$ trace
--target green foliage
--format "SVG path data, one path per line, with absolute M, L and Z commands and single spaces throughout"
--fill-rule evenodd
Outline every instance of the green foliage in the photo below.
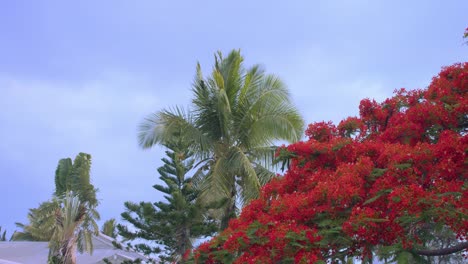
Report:
M 6 236 L 6 231 L 5 229 L 2 234 L 1 230 L 2 232 L 2 228 L 0 225 L 0 241 L 7 241 Z
M 117 237 L 117 229 L 116 220 L 113 218 L 108 220 L 103 224 L 101 231 L 104 234 L 110 237 L 115 238 Z
M 98 203 L 96 196 L 96 190 L 90 181 L 91 155 L 84 153 L 79 153 L 73 162 L 68 158 L 59 160 L 55 175 L 55 190 L 54 195 L 51 200 L 41 203 L 39 207 L 30 209 L 28 215 L 29 224 L 15 223 L 22 231 L 13 233 L 12 240 L 45 241 L 49 241 L 49 263 L 75 263 L 66 261 L 74 258 L 75 251 L 92 253 L 93 247 L 91 237 L 99 233 L 99 229 L 96 222 L 100 218 L 99 214 L 96 210 Z
M 69 263 L 71 264 L 76 262 L 76 249 L 80 252 L 86 252 L 93 253 L 92 235 L 99 235 L 99 228 L 95 222 L 88 220 L 93 218 L 93 212 L 86 203 L 81 201 L 79 197 L 70 192 L 62 198 L 58 200 L 59 206 L 54 215 L 55 223 L 53 229 L 53 234 L 49 242 L 49 263 Z
M 13 235 L 12 240 L 19 241 L 19 240 L 34 241 L 49 241 L 53 235 L 55 223 L 55 217 L 54 219 L 55 212 L 59 207 L 59 201 L 55 198 L 53 199 L 42 203 L 36 208 L 29 209 L 29 212 L 27 216 L 29 221 L 29 224 L 16 223 L 16 226 L 24 230 L 21 231 L 16 231 Z
M 55 184 L 56 188 L 55 195 L 59 196 L 65 193 L 66 191 L 71 189 L 71 183 L 69 175 L 71 175 L 73 168 L 72 161 L 70 158 L 60 159 L 55 173 Z
M 370 176 L 369 176 L 371 180 L 374 180 L 382 176 L 388 169 L 374 168 L 372 171 Z
M 91 155 L 84 153 L 79 153 L 76 157 L 73 163 L 70 158 L 61 159 L 58 164 L 55 174 L 55 189 L 54 196 L 52 200 L 41 203 L 38 208 L 30 209 L 28 215 L 29 224 L 16 223 L 16 226 L 24 230 L 13 234 L 12 240 L 45 241 L 50 241 L 54 232 L 55 224 L 55 213 L 60 207 L 60 200 L 70 192 L 78 195 L 81 202 L 86 205 L 90 211 L 89 218 L 84 219 L 84 225 L 89 226 L 94 226 L 96 220 L 99 220 L 99 215 L 95 209 L 98 204 L 96 197 L 96 190 L 90 181 Z
M 303 121 L 290 99 L 289 93 L 284 83 L 276 76 L 268 74 L 259 66 L 255 65 L 248 69 L 243 66 L 243 58 L 238 50 L 234 50 L 225 58 L 219 51 L 215 56 L 215 63 L 210 76 L 204 77 L 198 64 L 192 90 L 193 94 L 192 107 L 188 112 L 180 108 L 159 111 L 148 117 L 140 126 L 139 138 L 140 144 L 144 149 L 159 144 L 164 144 L 170 141 L 177 132 L 189 141 L 193 142 L 189 147 L 199 163 L 197 177 L 200 181 L 201 200 L 206 204 L 216 201 L 225 200 L 223 208 L 214 214 L 221 219 L 223 229 L 227 226 L 228 221 L 236 215 L 238 201 L 245 203 L 258 196 L 260 187 L 276 175 L 268 170 L 273 160 L 275 148 L 272 143 L 277 140 L 296 141 L 300 139 L 303 131 Z
M 212 235 L 217 230 L 215 222 L 206 218 L 205 213 L 207 209 L 197 202 L 199 192 L 194 187 L 193 178 L 188 178 L 187 174 L 193 167 L 194 163 L 193 154 L 188 148 L 188 144 L 181 139 L 165 145 L 168 149 L 166 153 L 167 157 L 162 159 L 164 165 L 157 170 L 164 185 L 157 184 L 152 187 L 164 194 L 165 201 L 152 203 L 148 202 L 133 203 L 125 202 L 126 212 L 122 213 L 122 218 L 133 227 L 129 228 L 125 225 L 118 224 L 119 233 L 126 241 L 135 241 L 136 243 L 128 245 L 134 249 L 147 255 L 161 253 L 161 260 L 171 262 L 180 261 L 183 254 L 193 246 L 192 241 L 196 238 Z M 140 244 L 141 239 L 146 241 Z
M 91 155 L 84 153 L 79 153 L 75 158 L 73 164 L 70 158 L 62 159 L 59 162 L 56 171 L 55 179 L 56 189 L 55 194 L 58 198 L 63 195 L 68 191 L 73 191 L 77 193 L 82 201 L 86 201 L 91 206 L 97 206 L 98 202 L 96 198 L 96 191 L 97 191 L 91 183 L 90 179 L 91 159 Z
M 385 190 L 381 190 L 377 192 L 377 195 L 367 200 L 362 204 L 365 205 L 372 203 L 376 201 L 383 196 L 388 194 L 391 193 L 392 190 L 390 189 L 383 189 Z

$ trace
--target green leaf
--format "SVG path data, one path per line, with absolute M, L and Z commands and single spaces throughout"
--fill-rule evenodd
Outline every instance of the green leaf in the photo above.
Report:
M 376 201 L 377 200 L 381 197 L 391 192 L 393 190 L 391 189 L 384 189 L 386 190 L 382 190 L 377 193 L 377 195 L 367 200 L 362 204 L 365 205 L 366 205 Z
M 376 222 L 387 222 L 390 220 L 386 219 L 372 218 L 363 218 L 363 221 Z
M 397 254 L 397 258 L 396 260 L 398 264 L 411 264 L 412 254 L 410 252 L 404 251 L 402 251 Z
M 395 167 L 402 170 L 407 169 L 413 166 L 412 165 L 411 163 L 403 163 L 401 164 L 397 164 L 393 166 Z
M 372 179 L 373 179 L 377 178 L 383 175 L 388 169 L 374 168 L 371 173 L 371 175 L 370 175 Z
M 439 197 L 451 196 L 452 195 L 457 197 L 458 198 L 462 196 L 462 193 L 458 192 L 447 192 L 445 193 L 437 194 L 438 198 Z

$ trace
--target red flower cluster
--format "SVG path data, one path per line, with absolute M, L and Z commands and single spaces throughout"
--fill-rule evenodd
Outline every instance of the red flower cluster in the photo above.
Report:
M 468 173 L 467 164 L 468 138 L 467 134 L 468 118 L 468 62 L 444 68 L 427 89 L 407 91 L 403 89 L 396 91 L 394 96 L 380 103 L 367 99 L 362 100 L 360 106 L 360 117 L 349 117 L 336 126 L 330 122 L 312 123 L 305 132 L 309 139 L 283 148 L 278 153 L 290 153 L 290 167 L 284 177 L 278 177 L 263 187 L 261 197 L 245 207 L 239 218 L 231 221 L 228 228 L 212 240 L 200 246 L 193 256 L 197 263 L 276 263 L 280 261 L 298 263 L 314 263 L 320 260 L 331 261 L 342 260 L 350 256 L 367 257 L 376 246 L 391 246 L 404 249 L 421 247 L 428 227 L 441 226 L 449 228 L 461 239 L 467 239 L 468 229 Z

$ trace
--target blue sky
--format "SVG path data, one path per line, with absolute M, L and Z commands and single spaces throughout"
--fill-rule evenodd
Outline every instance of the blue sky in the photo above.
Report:
M 200 61 L 205 72 L 210 71 L 214 52 L 241 48 L 247 65 L 262 63 L 268 72 L 278 74 L 288 85 L 294 100 L 306 122 L 329 120 L 336 122 L 348 116 L 357 114 L 359 101 L 366 97 L 381 100 L 391 95 L 395 88 L 425 88 L 442 66 L 467 60 L 468 46 L 463 44 L 462 35 L 468 24 L 468 1 L 463 1 L 203 1 L 18 1 L 0 2 L 0 178 L 0 225 L 12 233 L 16 221 L 26 222 L 27 210 L 50 198 L 54 187 L 54 172 L 59 159 L 85 152 L 93 156 L 92 179 L 101 202 L 99 209 L 104 220 L 113 217 L 120 219 L 124 201 L 157 201 L 162 197 L 150 187 L 158 181 L 157 168 L 163 155 L 162 149 L 140 150 L 137 144 L 137 126 L 145 116 L 160 109 L 177 105 L 187 106 L 190 101 L 190 85 L 194 75 L 196 62 Z

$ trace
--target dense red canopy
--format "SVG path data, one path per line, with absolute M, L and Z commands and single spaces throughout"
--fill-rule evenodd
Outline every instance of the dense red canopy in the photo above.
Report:
M 272 263 L 282 262 L 314 263 L 320 260 L 343 260 L 350 256 L 369 257 L 371 252 L 390 257 L 404 252 L 416 255 L 425 255 L 438 252 L 424 249 L 432 238 L 442 229 L 453 233 L 459 243 L 466 241 L 468 232 L 468 175 L 467 164 L 468 138 L 467 134 L 468 116 L 468 62 L 444 68 L 427 89 L 407 91 L 403 89 L 396 91 L 394 96 L 381 103 L 368 99 L 362 100 L 359 107 L 361 117 L 350 117 L 335 125 L 330 122 L 311 123 L 306 131 L 308 139 L 282 148 L 278 152 L 278 158 L 291 161 L 285 176 L 278 177 L 263 187 L 261 197 L 245 207 L 239 217 L 231 221 L 227 229 L 209 242 L 202 244 L 194 254 L 196 262 Z

